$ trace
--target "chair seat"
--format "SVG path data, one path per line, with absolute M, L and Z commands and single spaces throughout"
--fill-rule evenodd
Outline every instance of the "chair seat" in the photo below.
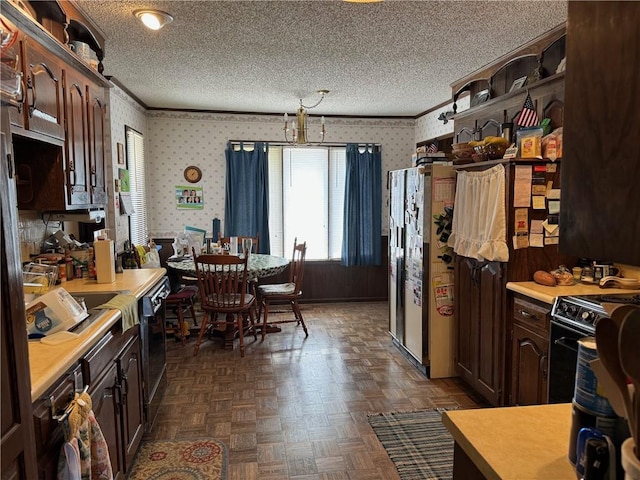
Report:
M 295 293 L 296 285 L 292 281 L 287 283 L 277 284 L 272 284 L 262 285 L 258 286 L 258 292 L 262 295 L 268 296 L 275 295 L 291 295 Z
M 193 286 L 186 286 L 181 290 L 175 293 L 168 295 L 167 302 L 185 300 L 193 297 L 197 295 L 198 291 L 197 287 Z
M 237 307 L 241 306 L 241 294 L 224 294 L 221 299 L 211 296 L 209 298 L 208 302 L 208 307 L 221 308 Z M 254 302 L 254 296 L 250 294 L 245 294 L 244 299 L 245 299 L 244 303 L 247 308 Z M 206 306 L 202 308 L 207 308 Z

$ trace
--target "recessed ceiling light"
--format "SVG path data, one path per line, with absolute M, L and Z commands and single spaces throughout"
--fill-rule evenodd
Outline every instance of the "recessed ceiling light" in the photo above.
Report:
M 133 13 L 146 27 L 153 30 L 157 30 L 161 28 L 165 25 L 173 21 L 173 17 L 169 14 L 159 10 L 148 9 L 144 10 L 135 10 Z

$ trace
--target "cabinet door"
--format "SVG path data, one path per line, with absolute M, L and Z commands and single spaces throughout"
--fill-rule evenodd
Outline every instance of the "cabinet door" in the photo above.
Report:
M 504 287 L 502 279 L 502 265 L 498 262 L 489 262 L 481 266 L 477 273 L 478 282 L 479 308 L 477 312 L 477 354 L 477 391 L 494 405 L 500 405 L 502 401 L 502 389 L 504 373 L 504 360 L 505 324 L 503 303 L 504 295 Z
M 640 61 L 640 2 L 573 2 L 568 2 L 564 144 L 564 156 L 562 182 L 562 208 L 560 214 L 560 250 L 581 257 L 614 261 L 630 265 L 640 265 L 640 223 L 638 219 L 638 186 L 640 182 L 640 163 L 636 133 L 640 127 L 640 96 L 634 92 L 640 81 L 639 65 Z
M 514 324 L 512 335 L 512 364 L 511 387 L 511 405 L 534 405 L 547 403 L 547 393 L 548 353 L 549 343 L 548 339 L 517 324 Z
M 63 104 L 62 97 L 62 68 L 59 60 L 34 40 L 25 37 L 23 48 L 25 59 L 25 73 L 27 89 L 27 105 L 26 128 L 31 131 L 63 140 L 64 136 Z
M 1 478 L 30 479 L 36 478 L 36 462 L 35 443 L 32 419 L 31 394 L 27 340 L 26 330 L 24 326 L 25 311 L 23 301 L 15 301 L 22 298 L 21 267 L 19 255 L 20 249 L 15 232 L 17 231 L 16 193 L 10 135 L 9 116 L 4 106 L 0 116 L 1 125 L 0 150 L 0 229 L 0 261 L 1 265 L 0 288 L 1 309 L 0 314 L 0 332 L 1 355 L 0 364 L 1 386 Z
M 18 106 L 17 108 L 12 108 L 8 109 L 9 116 L 11 125 L 21 128 L 24 128 L 26 124 L 26 120 L 25 120 L 28 110 L 26 102 L 26 85 L 23 46 L 23 41 L 21 40 L 13 46 L 11 53 L 15 54 L 17 63 L 15 67 L 17 71 L 21 72 L 22 75 L 20 88 L 21 92 L 20 97 L 16 99 Z M 18 34 L 19 38 L 23 38 L 22 34 Z
M 104 89 L 92 84 L 88 84 L 88 108 L 89 130 L 89 181 L 92 205 L 106 205 L 107 201 L 106 178 L 106 141 L 105 137 L 106 133 L 105 125 L 106 109 L 106 105 Z
M 474 279 L 476 260 L 458 256 L 455 265 L 455 282 L 454 286 L 455 312 L 457 327 L 457 349 L 456 360 L 458 373 L 469 385 L 473 384 L 475 376 L 475 360 L 477 349 L 477 329 L 474 320 L 478 308 L 478 291 Z
M 93 386 L 90 392 L 92 399 L 93 409 L 96 419 L 100 426 L 108 447 L 113 473 L 114 479 L 124 478 L 123 455 L 121 421 L 121 414 L 120 385 L 118 382 L 118 366 L 116 362 L 113 362 L 99 382 Z
M 494 405 L 503 404 L 504 364 L 504 321 L 502 265 L 498 262 L 481 263 L 474 259 L 457 256 L 455 271 L 456 278 L 455 289 L 455 302 L 457 326 L 457 356 L 456 360 L 458 373 L 474 390 Z
M 71 70 L 65 70 L 65 100 L 66 130 L 66 167 L 67 199 L 68 205 L 89 205 L 90 199 L 87 168 L 89 163 L 89 141 L 87 114 L 87 96 L 84 77 Z
M 140 340 L 137 335 L 129 344 L 118 360 L 121 378 L 122 392 L 123 430 L 123 443 L 125 451 L 125 469 L 128 469 L 131 465 L 144 432 L 143 402 L 141 370 L 140 351 Z

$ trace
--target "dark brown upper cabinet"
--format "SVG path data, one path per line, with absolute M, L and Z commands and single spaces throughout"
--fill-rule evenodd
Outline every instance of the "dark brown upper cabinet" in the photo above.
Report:
M 638 88 L 640 79 L 640 2 L 588 2 L 568 1 L 567 62 L 565 84 L 564 156 L 562 182 L 562 206 L 560 220 L 560 250 L 569 254 L 597 260 L 612 261 L 640 266 L 640 157 L 638 153 L 637 133 L 640 129 L 640 95 Z

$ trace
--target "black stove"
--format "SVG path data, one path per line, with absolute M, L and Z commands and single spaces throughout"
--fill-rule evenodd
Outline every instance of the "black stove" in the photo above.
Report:
M 607 319 L 608 315 L 603 306 L 606 303 L 625 303 L 640 304 L 640 294 L 618 294 L 608 291 L 604 294 L 562 297 L 557 297 L 552 310 L 549 339 L 548 402 L 553 403 L 567 403 L 573 400 L 579 344 L 579 340 L 585 337 L 595 335 L 595 325 L 602 317 Z
M 552 320 L 582 330 L 588 335 L 593 335 L 595 332 L 595 325 L 600 318 L 608 317 L 608 315 L 603 307 L 603 303 L 612 303 L 633 304 L 640 305 L 640 294 L 608 294 L 586 295 L 576 296 L 558 297 L 555 302 L 552 311 Z

